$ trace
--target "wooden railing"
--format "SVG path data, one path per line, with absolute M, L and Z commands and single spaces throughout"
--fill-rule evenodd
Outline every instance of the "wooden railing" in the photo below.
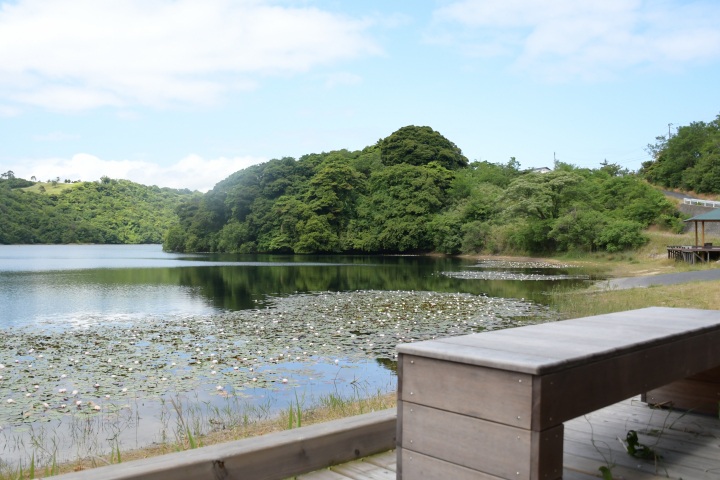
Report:
M 116 480 L 172 480 L 225 479 L 279 480 L 339 464 L 395 448 L 396 424 L 397 415 L 395 408 L 381 411 L 236 441 L 78 472 L 52 477 L 61 480 L 86 480 L 93 479 Z

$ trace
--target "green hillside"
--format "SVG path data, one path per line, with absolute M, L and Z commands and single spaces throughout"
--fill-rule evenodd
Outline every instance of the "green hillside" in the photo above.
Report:
M 177 207 L 182 200 L 199 194 L 190 192 L 137 184 L 126 180 L 116 180 L 105 177 L 96 182 L 59 183 L 33 182 L 16 178 L 9 172 L 0 178 L 0 244 L 57 243 L 100 243 L 119 244 L 160 243 L 169 227 L 175 220 Z
M 641 178 L 605 161 L 598 169 L 579 168 L 559 162 L 552 173 L 524 172 L 513 158 L 506 164 L 468 161 L 456 145 L 431 128 L 408 126 L 359 151 L 342 150 L 273 160 L 232 174 L 203 196 L 188 197 L 178 209 L 178 222 L 169 230 L 164 243 L 165 250 L 185 252 L 214 252 L 321 253 L 354 252 L 374 253 L 441 252 L 450 254 L 484 252 L 542 253 L 573 250 L 584 251 L 615 251 L 640 246 L 647 240 L 642 230 L 654 224 L 667 229 L 682 228 L 676 209 L 664 196 Z
M 680 126 L 675 134 L 667 137 L 661 136 L 657 137 L 655 144 L 648 145 L 648 151 L 654 156 L 653 160 L 644 163 L 640 172 L 651 182 L 664 187 L 702 194 L 720 194 L 720 114 L 712 121 L 707 123 L 702 121 L 693 122 L 686 126 Z

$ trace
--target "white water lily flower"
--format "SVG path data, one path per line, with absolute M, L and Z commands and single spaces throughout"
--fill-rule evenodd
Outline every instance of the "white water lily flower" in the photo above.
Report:
M 58 391 L 58 393 L 66 393 L 67 391 L 67 389 L 65 388 L 60 388 Z
M 217 387 L 216 385 L 216 390 L 219 390 L 217 391 L 223 390 L 223 387 L 219 385 Z
M 96 405 L 92 408 L 95 408 L 93 409 L 97 411 L 101 410 L 101 407 L 98 405 Z
M 15 403 L 14 399 L 10 398 L 5 401 L 9 404 Z

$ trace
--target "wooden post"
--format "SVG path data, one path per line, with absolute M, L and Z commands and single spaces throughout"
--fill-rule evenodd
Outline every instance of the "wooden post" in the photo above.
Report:
M 563 440 L 564 427 L 561 421 L 540 422 L 537 410 L 541 404 L 539 397 L 542 387 L 537 377 L 526 374 L 411 355 L 399 354 L 398 372 L 401 383 L 398 389 L 398 479 L 435 478 L 469 479 L 476 478 L 491 478 L 521 480 L 557 480 L 562 478 Z

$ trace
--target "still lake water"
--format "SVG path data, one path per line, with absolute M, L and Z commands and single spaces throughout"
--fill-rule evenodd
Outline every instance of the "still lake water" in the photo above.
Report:
M 36 436 L 38 425 L 45 425 L 48 441 L 63 445 L 79 419 L 100 418 L 97 435 L 114 419 L 114 444 L 93 444 L 84 448 L 95 455 L 121 445 L 124 450 L 162 441 L 168 430 L 166 403 L 174 395 L 217 409 L 242 399 L 243 404 L 267 412 L 281 409 L 301 397 L 308 403 L 326 394 L 351 396 L 395 389 L 394 348 L 398 343 L 551 320 L 555 314 L 544 305 L 547 292 L 556 286 L 583 287 L 592 276 L 575 268 L 507 262 L 479 262 L 467 259 L 407 256 L 299 256 L 167 254 L 157 245 L 113 246 L 100 245 L 0 246 L 0 462 L 18 462 L 29 456 L 27 435 Z M 144 420 L 120 430 L 120 414 L 129 410 Z M 56 451 L 58 458 L 69 458 L 70 452 Z

